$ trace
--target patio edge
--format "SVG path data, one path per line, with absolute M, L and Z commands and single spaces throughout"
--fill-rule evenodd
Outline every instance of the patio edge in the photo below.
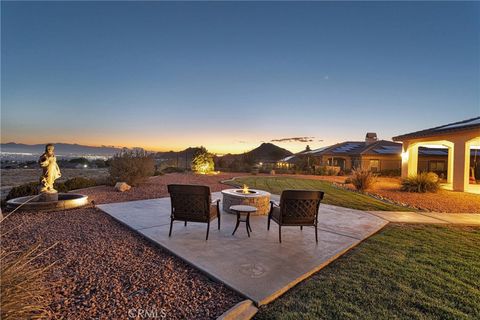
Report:
M 374 235 L 380 232 L 387 226 L 391 223 L 385 219 L 381 219 L 386 222 L 382 227 L 374 231 L 369 234 L 364 238 L 353 245 L 343 250 L 315 268 L 297 278 L 286 286 L 278 290 L 265 299 L 258 301 L 257 306 L 259 307 L 270 303 L 278 298 L 295 286 L 310 277 L 324 268 L 345 254 L 349 251 L 355 248 L 360 244 Z
M 235 305 L 226 311 L 216 319 L 219 320 L 250 320 L 258 312 L 258 308 L 255 306 L 253 301 L 249 299 L 240 302 Z

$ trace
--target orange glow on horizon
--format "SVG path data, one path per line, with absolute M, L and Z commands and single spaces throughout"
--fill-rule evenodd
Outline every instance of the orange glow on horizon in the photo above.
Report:
M 200 139 L 184 141 L 184 139 L 178 139 L 177 141 L 169 140 L 165 140 L 161 143 L 150 141 L 145 141 L 145 139 L 125 140 L 120 141 L 107 139 L 68 139 L 60 139 L 53 137 L 45 137 L 41 139 L 37 138 L 19 139 L 2 139 L 2 143 L 13 142 L 27 144 L 62 143 L 77 144 L 96 147 L 113 147 L 120 148 L 124 147 L 129 148 L 139 147 L 149 151 L 159 152 L 176 151 L 176 152 L 184 150 L 189 147 L 195 147 L 204 146 L 210 152 L 221 155 L 230 154 L 238 154 L 246 152 L 256 148 L 263 143 L 263 141 L 243 143 L 232 141 L 220 141 L 216 143 L 209 143 L 215 139 Z M 299 152 L 305 150 L 306 143 L 280 143 L 274 142 L 273 144 L 286 149 L 292 152 Z M 321 146 L 309 145 L 313 149 L 317 148 Z M 99 140 L 103 142 L 98 143 Z

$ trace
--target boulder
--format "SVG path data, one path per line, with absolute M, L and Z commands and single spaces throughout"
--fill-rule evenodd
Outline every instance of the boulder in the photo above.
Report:
M 116 191 L 122 192 L 127 191 L 131 189 L 131 186 L 124 182 L 117 182 L 114 187 Z

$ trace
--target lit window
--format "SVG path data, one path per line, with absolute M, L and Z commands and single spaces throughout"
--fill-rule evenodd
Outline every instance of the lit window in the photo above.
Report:
M 380 169 L 380 163 L 378 159 L 372 159 L 374 160 L 369 160 L 369 166 L 371 171 L 374 172 L 378 172 Z
M 440 171 L 445 171 L 445 161 L 430 161 L 429 164 L 429 171 L 436 172 L 434 171 L 442 172 Z

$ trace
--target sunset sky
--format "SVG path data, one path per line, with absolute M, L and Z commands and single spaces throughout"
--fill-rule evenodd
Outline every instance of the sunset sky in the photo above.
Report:
M 219 153 L 248 151 L 262 142 L 297 137 L 308 137 L 309 142 L 277 141 L 273 143 L 293 151 L 301 151 L 307 144 L 315 148 L 346 140 L 362 140 L 367 131 L 377 132 L 379 138 L 388 139 L 396 135 L 474 117 L 480 115 L 480 4 L 471 2 L 367 2 L 363 3 L 285 2 L 185 2 L 74 2 L 1 2 L 1 141 L 29 143 L 64 142 L 93 145 L 138 146 L 151 150 L 179 150 L 189 146 L 205 145 L 210 151 Z

